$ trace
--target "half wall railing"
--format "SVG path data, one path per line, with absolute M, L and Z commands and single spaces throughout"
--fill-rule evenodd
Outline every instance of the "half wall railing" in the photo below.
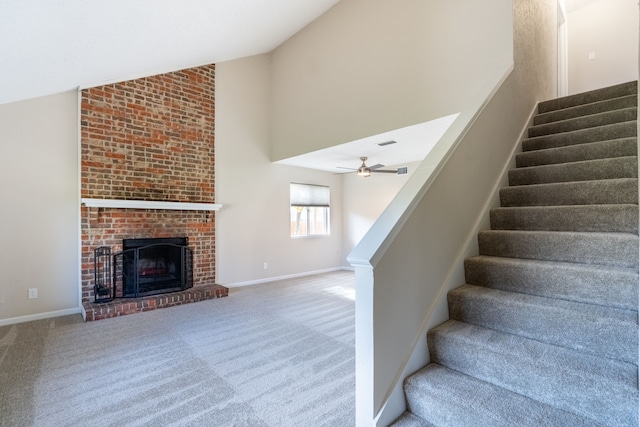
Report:
M 479 229 L 488 227 L 488 210 L 497 203 L 497 194 L 536 101 L 519 98 L 518 84 L 513 76 L 513 63 L 498 67 L 478 91 L 372 227 L 347 258 L 356 271 L 356 422 L 357 426 L 386 425 L 404 411 L 403 378 L 429 362 L 426 338 L 427 330 L 448 319 L 446 292 L 464 283 L 463 259 L 477 253 L 476 235 Z

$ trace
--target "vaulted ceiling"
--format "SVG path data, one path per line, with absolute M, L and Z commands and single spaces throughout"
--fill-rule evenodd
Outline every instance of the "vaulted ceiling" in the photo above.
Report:
M 0 104 L 71 90 L 75 88 L 92 86 L 269 52 L 336 4 L 339 0 L 53 0 L 1 0 L 0 5 Z M 566 0 L 569 11 L 596 0 Z
M 269 52 L 332 7 L 338 0 L 80 0 L 1 0 L 0 5 L 0 104 L 71 90 L 78 87 L 88 87 Z

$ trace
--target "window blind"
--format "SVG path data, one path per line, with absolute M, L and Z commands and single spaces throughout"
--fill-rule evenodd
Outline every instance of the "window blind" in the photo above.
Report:
M 290 183 L 290 202 L 291 206 L 320 207 L 329 207 L 330 197 L 329 186 L 323 186 L 306 184 Z

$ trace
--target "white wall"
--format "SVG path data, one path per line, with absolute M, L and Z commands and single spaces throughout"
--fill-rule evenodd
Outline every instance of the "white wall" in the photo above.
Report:
M 401 166 L 408 166 L 408 171 L 407 175 L 377 174 L 373 173 L 370 177 L 365 178 L 352 174 L 343 174 L 343 228 L 344 232 L 342 245 L 343 261 L 345 266 L 350 266 L 345 259 L 366 233 L 414 172 L 419 162 L 400 165 L 388 166 L 389 170 Z
M 461 106 L 461 114 L 427 158 L 419 167 L 388 208 L 356 247 L 349 258 L 356 266 L 356 412 L 357 426 L 386 425 L 405 410 L 401 381 L 429 361 L 426 339 L 426 330 L 448 319 L 446 291 L 464 284 L 463 259 L 477 253 L 477 230 L 488 225 L 488 210 L 496 201 L 495 193 L 504 182 L 504 173 L 512 161 L 514 150 L 536 102 L 553 97 L 557 92 L 557 4 L 555 0 L 513 0 L 513 28 L 508 36 L 513 40 L 513 72 L 509 73 L 495 94 L 491 95 L 500 78 L 485 83 L 486 95 Z M 469 26 L 464 36 L 473 38 L 473 16 L 467 16 Z M 493 71 L 503 78 L 508 67 Z M 466 50 L 452 51 L 452 55 L 465 56 Z M 497 21 L 493 25 L 501 26 L 506 23 Z
M 0 141 L 2 148 L 0 159 L 0 198 L 2 205 L 0 212 L 0 314 L 0 325 L 56 314 L 79 313 L 79 197 L 78 174 L 78 96 L 76 91 L 8 104 L 0 105 Z M 38 288 L 38 299 L 27 299 L 29 288 Z
M 590 3 L 568 14 L 569 84 L 569 93 L 573 94 L 634 80 L 638 80 L 638 39 L 639 23 L 638 0 L 598 0 Z M 595 59 L 589 60 L 589 52 L 595 53 Z
M 511 58 L 511 39 L 504 34 L 511 28 L 511 11 L 506 0 L 473 1 L 469 0 L 377 0 L 342 0 L 325 14 L 295 35 L 273 52 L 273 122 L 271 159 L 277 160 L 419 123 L 458 112 L 459 103 L 484 82 L 488 71 Z M 457 55 L 462 48 L 466 55 Z
M 270 59 L 267 54 L 216 64 L 216 202 L 224 206 L 216 213 L 217 267 L 217 282 L 224 285 L 254 283 L 272 278 L 336 268 L 342 266 L 342 187 L 341 176 L 319 171 L 272 164 L 269 157 L 269 143 Z M 291 239 L 289 225 L 289 182 L 329 185 L 331 193 L 331 236 L 325 237 Z M 264 261 L 268 263 L 268 270 L 263 269 Z

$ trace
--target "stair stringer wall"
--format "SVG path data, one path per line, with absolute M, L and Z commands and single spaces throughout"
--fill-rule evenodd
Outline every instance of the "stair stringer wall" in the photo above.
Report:
M 474 222 L 452 262 L 431 304 L 422 321 L 420 330 L 403 365 L 402 369 L 394 379 L 393 389 L 389 391 L 382 408 L 376 417 L 376 425 L 385 426 L 392 422 L 405 408 L 405 397 L 403 387 L 403 380 L 430 362 L 426 339 L 428 330 L 449 319 L 447 296 L 448 292 L 464 283 L 464 260 L 478 254 L 478 247 L 477 236 L 479 231 L 490 228 L 490 222 L 489 215 L 492 208 L 500 206 L 499 193 L 500 189 L 508 185 L 508 171 L 515 167 L 515 155 L 523 150 L 521 141 L 526 137 L 526 130 L 532 123 L 537 110 L 537 104 L 531 111 L 527 120 L 522 128 L 502 169 L 499 177 L 495 182 L 489 196 L 486 200 L 484 206 L 479 210 Z M 468 136 L 473 138 L 473 128 Z

